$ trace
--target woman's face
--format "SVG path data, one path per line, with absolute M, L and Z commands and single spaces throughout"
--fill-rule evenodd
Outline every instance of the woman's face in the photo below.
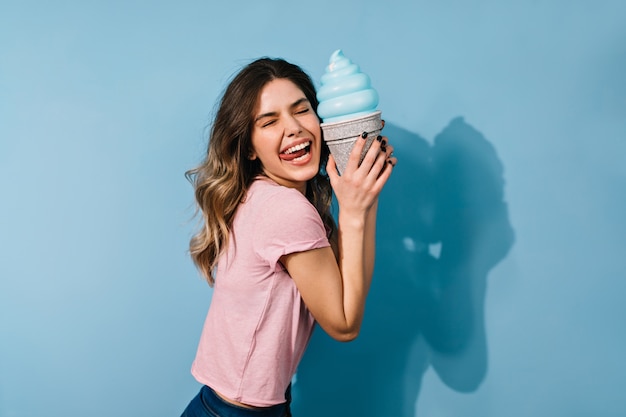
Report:
M 253 150 L 250 159 L 260 159 L 264 174 L 279 184 L 300 190 L 304 194 L 306 190 L 306 182 L 315 176 L 319 169 L 321 150 L 321 132 L 319 120 L 310 103 L 304 94 L 294 83 L 287 79 L 274 79 L 265 85 L 259 96 L 255 110 L 251 138 Z

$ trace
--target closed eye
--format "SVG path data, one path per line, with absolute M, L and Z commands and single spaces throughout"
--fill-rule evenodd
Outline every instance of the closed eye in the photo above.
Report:
M 275 120 L 270 120 L 262 124 L 262 127 L 266 127 L 270 126 L 276 122 Z

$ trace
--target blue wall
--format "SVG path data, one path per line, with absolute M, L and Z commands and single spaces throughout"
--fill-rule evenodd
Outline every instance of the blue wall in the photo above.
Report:
M 295 384 L 295 415 L 312 416 L 323 400 L 334 402 L 338 412 L 348 405 L 364 416 L 622 416 L 626 414 L 625 308 L 626 284 L 626 48 L 626 6 L 620 1 L 497 2 L 493 1 L 320 1 L 298 6 L 283 0 L 256 2 L 94 2 L 3 1 L 0 14 L 0 416 L 177 416 L 199 387 L 188 372 L 211 293 L 186 256 L 187 241 L 194 229 L 192 191 L 182 174 L 200 160 L 213 104 L 233 71 L 260 55 L 281 56 L 299 64 L 318 80 L 332 51 L 340 47 L 369 74 L 380 94 L 387 134 L 397 145 L 400 162 L 382 201 L 377 266 L 363 333 L 355 343 L 341 345 L 316 332 Z M 349 397 L 339 403 L 338 388 Z

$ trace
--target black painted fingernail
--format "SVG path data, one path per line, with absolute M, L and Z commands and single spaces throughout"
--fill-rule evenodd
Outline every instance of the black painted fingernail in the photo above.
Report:
M 361 135 L 362 138 L 365 139 L 367 138 L 368 134 L 367 132 L 363 132 Z
M 376 137 L 377 141 L 381 142 L 382 138 L 382 135 L 381 137 L 380 135 Z
M 381 148 L 380 148 L 382 152 L 386 152 L 386 146 L 382 145 Z
M 382 147 L 383 146 L 386 146 L 387 142 L 387 141 L 383 139 L 381 142 Z

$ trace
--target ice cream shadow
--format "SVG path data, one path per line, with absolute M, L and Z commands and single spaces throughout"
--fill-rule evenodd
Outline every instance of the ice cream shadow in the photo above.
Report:
M 298 372 L 294 390 L 294 416 L 337 416 L 356 415 L 368 417 L 392 416 L 405 417 L 414 416 L 423 374 L 431 366 L 445 384 L 455 391 L 471 392 L 479 386 L 487 373 L 487 353 L 484 320 L 484 302 L 487 276 L 490 270 L 506 256 L 514 241 L 514 233 L 509 221 L 504 195 L 503 167 L 492 145 L 476 130 L 461 118 L 456 118 L 436 137 L 432 146 L 427 141 L 415 134 L 388 123 L 383 132 L 394 145 L 399 162 L 380 199 L 375 273 L 360 337 L 353 342 L 342 344 L 332 340 L 318 328 L 315 332 Z

